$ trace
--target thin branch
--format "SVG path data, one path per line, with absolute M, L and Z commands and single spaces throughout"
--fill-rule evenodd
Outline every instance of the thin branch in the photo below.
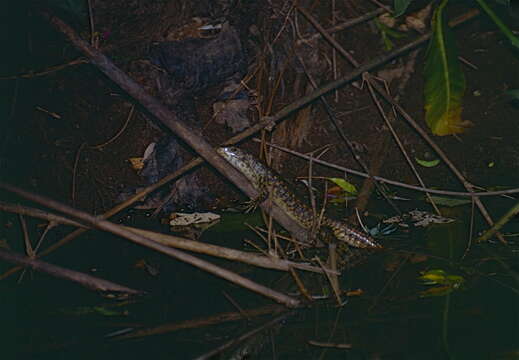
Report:
M 182 251 L 170 248 L 155 242 L 141 235 L 136 234 L 121 226 L 96 217 L 49 198 L 26 191 L 12 185 L 0 181 L 0 188 L 14 193 L 25 198 L 67 214 L 84 222 L 96 228 L 115 234 L 140 245 L 150 248 L 192 265 L 212 274 L 217 276 L 283 304 L 288 307 L 297 307 L 301 304 L 298 300 L 254 282 L 230 271 L 193 256 Z
M 71 194 L 72 206 L 75 206 L 76 204 L 75 198 L 76 190 L 77 168 L 78 169 L 80 157 L 82 150 L 86 144 L 87 143 L 82 143 L 79 147 L 76 153 L 73 169 L 72 178 L 71 190 Z
M 369 168 L 358 153 L 349 138 L 347 137 L 342 128 L 338 123 L 335 115 L 325 96 L 320 96 L 319 98 L 329 118 L 340 137 L 346 145 L 354 157 L 354 158 L 364 171 L 365 173 L 369 174 Z M 302 65 L 306 75 L 309 81 L 314 88 L 317 88 L 317 84 L 311 75 L 307 70 L 304 62 L 302 58 L 298 56 L 299 61 Z M 387 201 L 397 213 L 400 213 L 399 209 L 393 201 L 388 197 L 385 194 L 376 182 L 374 184 Z M 373 178 L 370 174 L 371 180 Z
M 3 211 L 15 213 L 32 217 L 66 225 L 81 227 L 88 228 L 80 222 L 74 221 L 62 216 L 57 215 L 38 209 L 17 204 L 12 204 L 0 201 L 0 210 Z
M 209 255 L 222 258 L 233 261 L 238 261 L 260 267 L 277 270 L 286 271 L 291 267 L 306 271 L 321 273 L 327 271 L 336 275 L 340 275 L 340 273 L 327 268 L 324 271 L 320 268 L 303 263 L 299 263 L 273 257 L 262 256 L 220 246 L 204 243 L 170 235 L 124 226 L 124 228 L 148 238 L 156 242 L 167 246 Z M 57 223 L 90 229 L 83 224 L 58 215 L 37 209 L 16 204 L 10 204 L 0 201 L 0 210 L 29 216 Z
M 519 213 L 519 202 L 518 202 L 513 206 L 489 229 L 476 239 L 476 242 L 483 242 L 487 241 L 518 213 Z
M 0 80 L 7 80 L 25 78 L 30 78 L 47 75 L 54 72 L 59 71 L 68 67 L 76 65 L 89 63 L 88 59 L 82 58 L 78 58 L 66 63 L 54 66 L 38 72 L 33 72 L 33 71 L 26 73 L 10 76 L 0 77 Z
M 369 91 L 375 103 L 377 108 L 385 123 L 392 135 L 407 163 L 411 169 L 417 180 L 423 188 L 426 188 L 425 184 L 417 170 L 413 162 L 410 158 L 404 146 L 385 112 L 380 103 L 374 91 L 370 81 L 367 81 Z M 430 203 L 438 215 L 442 215 L 439 209 L 433 200 L 430 194 L 426 192 L 426 195 Z M 364 79 L 371 78 L 371 74 L 365 73 L 363 76 Z M 389 94 L 389 89 L 388 84 L 384 81 L 385 88 L 387 93 Z M 396 109 L 392 106 L 393 115 L 396 120 Z
M 373 87 L 388 103 L 392 104 L 407 122 L 426 142 L 440 157 L 467 190 L 474 193 L 474 186 L 466 180 L 466 179 L 463 175 L 451 161 L 443 151 L 434 141 L 395 100 L 390 96 L 376 83 L 368 79 Z M 492 226 L 494 223 L 478 196 L 474 196 L 474 200 L 477 206 L 487 223 Z M 506 244 L 506 240 L 499 232 L 495 234 L 503 244 Z
M 375 180 L 392 185 L 412 190 L 442 195 L 464 197 L 469 197 L 473 198 L 477 197 L 496 196 L 514 194 L 519 193 L 519 188 L 515 188 L 506 190 L 481 192 L 462 192 L 445 190 L 431 189 L 404 183 L 378 176 L 372 176 Z M 366 178 L 370 177 L 369 175 L 363 172 L 341 166 L 303 154 L 299 152 L 274 144 L 266 142 L 266 145 L 301 158 L 314 161 L 315 163 L 358 176 Z M 257 142 L 261 141 L 258 139 L 252 139 Z
M 128 125 L 134 113 L 135 108 L 135 104 L 132 104 L 129 112 L 127 116 L 126 120 L 124 124 L 115 135 L 105 142 L 98 145 L 90 146 L 89 147 L 89 148 L 98 150 L 101 149 L 114 141 L 124 132 Z
M 369 71 L 380 66 L 401 55 L 417 47 L 422 45 L 430 39 L 432 33 L 428 32 L 409 43 L 393 51 L 380 56 L 360 66 L 351 72 L 335 81 L 329 82 L 313 92 L 295 101 L 281 109 L 276 115 L 265 119 L 275 123 L 294 112 L 316 100 L 321 96 L 329 93 L 336 89 L 345 85 L 360 77 L 364 72 Z M 454 27 L 466 22 L 478 16 L 480 12 L 476 9 L 472 9 L 449 22 L 450 27 Z M 250 136 L 257 131 L 255 125 L 243 133 L 249 132 Z
M 252 265 L 266 268 L 284 271 L 289 271 L 290 267 L 296 268 L 302 270 L 319 273 L 329 272 L 335 275 L 341 274 L 328 268 L 321 269 L 317 267 L 302 263 L 293 262 L 279 258 L 262 256 L 238 250 L 210 244 L 205 244 L 201 242 L 186 239 L 170 235 L 167 235 L 137 228 L 122 226 L 133 232 L 141 235 L 167 246 L 223 258 L 233 261 L 238 261 Z
M 325 39 L 331 44 L 334 49 L 338 52 L 356 68 L 360 66 L 360 64 L 333 38 L 307 10 L 299 6 L 298 5 L 297 9 L 314 27 L 321 35 Z
M 373 11 L 365 14 L 353 19 L 345 21 L 340 24 L 334 26 L 325 30 L 327 33 L 331 34 L 348 28 L 371 19 L 386 12 L 384 9 L 377 9 Z M 321 33 L 317 33 L 312 35 L 304 35 L 305 37 L 297 41 L 296 44 L 299 45 L 304 42 L 308 42 L 317 39 L 321 37 Z

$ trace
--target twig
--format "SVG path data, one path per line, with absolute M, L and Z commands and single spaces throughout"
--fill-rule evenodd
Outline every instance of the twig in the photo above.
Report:
M 99 229 L 110 232 L 138 244 L 155 250 L 192 265 L 212 274 L 217 276 L 283 304 L 288 307 L 296 307 L 300 305 L 299 301 L 262 285 L 254 282 L 239 275 L 179 250 L 173 249 L 157 243 L 145 237 L 132 232 L 119 225 L 100 219 L 85 212 L 76 209 L 46 197 L 28 192 L 12 185 L 0 182 L 0 188 L 14 193 L 25 198 L 67 214 Z
M 377 16 L 383 14 L 381 13 L 387 12 L 383 9 L 377 9 L 373 11 L 365 14 L 353 19 L 349 20 L 337 25 L 327 29 L 325 31 L 330 34 L 346 29 L 355 25 L 366 21 Z M 297 40 L 296 44 L 299 45 L 304 42 L 307 42 L 315 40 L 321 37 L 321 33 L 317 33 L 312 35 L 305 35 L 305 37 L 299 40 Z
M 108 292 L 115 292 L 131 294 L 142 294 L 143 292 L 119 285 L 109 281 L 91 276 L 87 274 L 67 269 L 35 259 L 30 258 L 7 250 L 0 249 L 0 259 L 13 263 L 28 267 L 34 270 L 44 272 L 53 276 L 78 283 L 85 287 L 95 291 Z
M 295 269 L 292 268 L 291 267 L 289 271 L 293 279 L 301 293 L 309 302 L 313 301 L 312 297 L 305 286 L 303 282 L 295 270 Z
M 136 233 L 144 236 L 166 246 L 173 247 L 185 250 L 223 258 L 233 261 L 240 261 L 252 265 L 265 268 L 284 271 L 288 271 L 291 266 L 301 270 L 319 273 L 323 273 L 323 269 L 307 264 L 294 262 L 274 257 L 261 256 L 233 249 L 186 239 L 183 238 L 125 226 L 124 228 Z M 87 226 L 79 222 L 71 220 L 65 217 L 37 209 L 16 204 L 10 204 L 0 201 L 0 210 L 29 216 L 61 224 L 89 229 Z M 331 271 L 333 270 L 326 268 L 324 270 L 340 276 L 340 272 Z
M 462 173 L 457 168 L 449 159 L 443 151 L 432 139 L 400 105 L 373 81 L 369 81 L 376 91 L 389 103 L 393 105 L 407 122 L 427 143 L 440 157 L 462 184 L 468 191 L 474 192 L 474 186 L 466 180 Z M 482 203 L 478 196 L 473 197 L 476 204 L 487 223 L 492 226 L 493 222 L 485 207 Z M 506 241 L 500 232 L 495 234 L 504 245 Z
M 31 259 L 34 259 L 35 255 L 35 253 L 33 249 L 31 244 L 26 222 L 24 216 L 21 214 L 18 215 L 20 221 L 20 225 L 22 229 L 26 255 Z M 27 269 L 24 269 L 18 280 L 18 284 L 22 282 L 25 275 Z
M 31 244 L 26 222 L 24 216 L 21 214 L 19 214 L 20 225 L 21 225 L 23 236 L 24 238 L 25 250 L 28 257 L 33 258 L 35 254 Z
M 34 250 L 36 255 L 44 240 L 49 231 L 58 224 L 56 222 L 50 221 L 45 227 L 45 228 L 37 243 L 37 244 Z
M 378 176 L 372 176 L 377 181 L 412 190 L 442 195 L 452 196 L 467 197 L 496 196 L 519 193 L 519 188 L 515 188 L 506 190 L 479 192 L 463 192 L 444 190 L 431 189 L 408 184 Z M 341 166 L 322 160 L 313 158 L 314 162 L 322 165 L 361 177 L 367 178 L 370 176 L 363 172 Z M 311 160 L 311 156 L 306 155 L 296 151 L 271 143 L 266 143 L 266 145 L 307 160 Z M 259 142 L 259 139 L 252 139 L 255 141 Z
M 338 75 L 337 68 L 337 55 L 336 53 L 337 51 L 334 47 L 332 50 L 332 60 L 333 76 L 333 80 L 336 80 Z M 337 18 L 336 17 L 336 1 L 332 0 L 331 8 L 331 12 L 332 14 L 331 18 L 332 25 L 336 25 Z M 335 103 L 338 103 L 339 99 L 339 92 L 337 88 L 334 93 L 334 97 Z M 331 36 L 335 41 L 335 34 L 331 34 Z
M 493 226 L 476 239 L 476 242 L 483 242 L 488 240 L 519 212 L 519 202 L 518 202 L 506 212 Z
M 380 114 L 383 118 L 385 123 L 392 135 L 407 163 L 411 169 L 417 180 L 424 189 L 426 187 L 412 160 L 410 158 L 406 150 L 394 128 L 377 98 L 372 86 L 371 85 L 371 81 L 367 81 L 367 79 L 371 79 L 371 76 L 368 72 L 363 75 L 363 80 L 366 80 L 367 85 L 372 98 Z M 430 203 L 438 215 L 442 215 L 429 193 L 425 193 Z M 389 95 L 389 89 L 388 85 L 384 80 L 385 90 Z M 394 107 L 392 107 L 394 114 L 396 120 L 396 111 Z
M 330 120 L 334 126 L 339 136 L 343 141 L 354 157 L 357 162 L 366 173 L 371 174 L 366 164 L 356 150 L 349 138 L 347 137 L 342 128 L 338 123 L 335 115 L 331 107 L 328 102 L 324 96 L 320 96 L 319 98 Z M 317 84 L 311 75 L 307 70 L 304 61 L 299 55 L 298 58 L 302 66 L 309 81 L 315 89 L 317 88 Z M 379 190 L 389 204 L 394 208 L 397 213 L 401 213 L 400 212 L 397 207 L 392 200 L 385 196 L 384 192 L 379 189 Z M 378 189 L 378 186 L 375 182 L 375 185 Z
M 207 244 L 174 236 L 157 233 L 146 230 L 130 227 L 123 227 L 131 231 L 144 236 L 164 245 L 195 252 L 219 257 L 234 261 L 240 261 L 252 265 L 277 270 L 288 271 L 290 267 L 296 268 L 302 270 L 319 273 L 328 272 L 339 275 L 341 274 L 326 267 L 322 270 L 314 266 L 290 261 L 274 257 L 270 257 L 257 255 L 246 252 L 210 244 Z
M 93 16 L 93 12 L 91 0 L 87 0 L 89 16 L 90 34 L 90 45 L 96 48 L 98 47 L 96 43 L 95 34 L 95 28 Z
M 298 7 L 298 11 L 305 16 L 310 23 L 316 28 L 329 43 L 355 67 L 359 67 L 359 65 L 353 57 L 331 36 L 327 33 L 324 29 L 305 9 Z M 424 184 L 416 171 L 412 162 L 408 161 L 416 176 L 418 176 L 419 181 L 424 188 Z M 398 208 L 395 205 L 390 199 L 385 196 L 384 192 L 381 192 L 385 197 L 388 202 L 394 207 L 397 212 L 399 212 Z M 345 138 L 340 129 L 334 122 L 335 125 L 341 135 L 344 140 Z M 431 200 L 432 205 L 439 214 L 439 210 Z M 364 164 L 363 169 L 364 171 L 369 174 L 367 167 Z M 409 160 L 404 150 L 401 148 L 406 159 Z M 383 111 L 379 105 L 379 109 L 383 114 Z M 321 100 L 325 103 L 322 96 L 321 95 Z M 366 190 L 366 187 L 363 192 L 364 194 L 368 188 Z M 378 189 L 378 186 L 375 182 L 375 184 Z M 394 136 L 396 134 L 392 131 Z M 327 110 L 330 115 L 330 110 L 329 112 L 327 108 Z
M 479 68 L 475 65 L 470 62 L 466 59 L 460 56 L 458 56 L 458 60 L 473 70 L 479 70 Z
M 342 306 L 343 302 L 340 295 L 341 294 L 339 278 L 335 275 L 331 274 L 328 277 L 330 284 L 333 289 L 337 302 L 338 306 Z M 329 256 L 328 264 L 333 270 L 337 270 L 337 243 L 330 243 L 328 247 Z
M 298 5 L 297 9 L 315 28 L 333 47 L 336 50 L 355 67 L 359 67 L 361 65 L 328 33 L 326 31 L 314 17 L 305 9 L 299 6 Z
M 79 227 L 86 227 L 86 226 L 76 221 L 71 220 L 62 216 L 57 215 L 38 209 L 20 205 L 18 204 L 11 204 L 1 201 L 0 202 L 0 210 L 2 211 L 15 213 L 32 217 L 62 224 L 67 225 Z
M 460 261 L 463 261 L 467 255 L 470 250 L 472 246 L 474 230 L 475 218 L 475 203 L 473 199 L 471 199 L 471 212 L 470 219 L 469 232 L 468 243 L 463 255 L 460 259 Z
M 129 112 L 125 122 L 124 124 L 118 132 L 111 138 L 105 142 L 101 144 L 92 146 L 89 146 L 89 148 L 98 150 L 106 146 L 114 141 L 123 133 L 130 121 L 134 113 L 135 105 L 136 104 L 132 104 Z
M 47 110 L 39 106 L 36 106 L 35 109 L 44 113 L 56 119 L 60 120 L 61 119 L 61 115 L 57 114 L 57 113 Z
M 79 147 L 76 153 L 73 169 L 72 179 L 71 192 L 72 206 L 76 206 L 75 205 L 76 181 L 77 177 L 77 170 L 79 163 L 80 155 L 82 151 L 83 148 L 85 147 L 86 143 L 82 143 Z
M 0 80 L 8 80 L 24 78 L 31 78 L 39 76 L 43 76 L 52 73 L 66 68 L 70 66 L 89 63 L 88 59 L 82 58 L 78 58 L 66 63 L 54 66 L 38 72 L 32 72 L 26 73 L 10 76 L 0 77 Z
M 371 0 L 371 2 L 372 2 L 378 6 L 379 8 L 383 9 L 389 13 L 392 14 L 393 12 L 393 10 L 389 7 L 383 4 L 376 0 Z
M 224 291 L 222 291 L 222 293 L 227 300 L 234 306 L 243 317 L 245 320 L 250 321 L 251 319 L 239 304 L 229 295 Z
M 311 345 L 319 347 L 331 348 L 344 349 L 351 349 L 352 347 L 352 345 L 350 344 L 340 343 L 320 342 L 312 340 L 310 340 L 307 342 Z
M 335 287 L 334 285 L 335 285 L 334 281 L 332 277 L 334 275 L 328 274 L 326 273 L 327 278 L 333 291 L 339 307 L 343 306 L 346 303 L 342 301 L 340 294 L 340 289 Z M 324 267 L 324 265 L 319 257 L 315 257 L 314 260 L 317 261 L 320 266 Z
M 295 111 L 305 106 L 319 98 L 319 97 L 347 84 L 361 76 L 365 71 L 369 71 L 423 44 L 430 39 L 432 33 L 428 32 L 409 43 L 391 52 L 387 53 L 364 64 L 342 77 L 335 81 L 330 82 L 311 93 L 301 98 L 286 106 L 275 115 L 264 120 L 269 120 L 275 123 L 289 115 Z M 479 11 L 474 8 L 449 22 L 450 27 L 454 27 L 470 20 L 479 15 Z M 251 136 L 257 131 L 254 125 L 248 131 Z

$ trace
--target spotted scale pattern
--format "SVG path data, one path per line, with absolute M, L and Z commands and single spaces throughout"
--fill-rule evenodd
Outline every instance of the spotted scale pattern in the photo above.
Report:
M 266 198 L 266 195 L 270 195 L 270 199 L 286 213 L 290 217 L 304 228 L 310 230 L 314 224 L 314 218 L 313 213 L 310 208 L 299 200 L 289 188 L 288 184 L 265 165 L 250 154 L 247 153 L 236 147 L 222 147 L 217 149 L 217 152 L 246 177 L 260 194 L 261 199 Z M 359 248 L 377 248 L 381 246 L 369 235 L 361 231 L 342 221 L 331 219 L 324 216 L 320 226 L 329 227 L 336 238 L 341 241 L 351 246 Z

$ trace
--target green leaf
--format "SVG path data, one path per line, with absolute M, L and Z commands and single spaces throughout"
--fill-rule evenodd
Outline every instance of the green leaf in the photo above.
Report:
M 465 280 L 462 276 L 449 274 L 444 271 L 445 270 L 439 269 L 432 269 L 422 273 L 419 279 L 423 281 L 425 285 L 445 285 L 450 286 L 454 288 L 459 288 L 464 281 Z
M 440 269 L 433 269 L 422 273 L 422 275 L 418 278 L 421 280 L 427 285 L 433 285 L 444 284 L 445 279 L 447 274 L 444 270 Z
M 341 178 L 327 178 L 327 180 L 331 181 L 337 185 L 345 192 L 352 195 L 356 195 L 357 194 L 357 190 L 355 186 L 355 185 L 352 184 Z
M 420 297 L 443 296 L 448 294 L 453 291 L 461 288 L 465 281 L 465 280 L 462 276 L 450 274 L 441 269 L 432 269 L 421 273 L 420 279 L 424 285 L 434 285 L 434 287 L 424 291 L 420 292 Z
M 394 0 L 394 16 L 397 17 L 403 14 L 407 9 L 409 5 L 413 0 Z
M 433 33 L 429 45 L 425 67 L 425 74 L 426 78 L 425 89 L 425 101 L 426 121 L 433 133 L 440 136 L 454 134 L 463 132 L 467 126 L 461 119 L 462 105 L 462 98 L 465 91 L 465 78 L 458 60 L 456 46 L 451 36 L 450 31 L 443 17 L 443 10 L 448 0 L 443 0 L 439 7 L 435 11 L 433 17 Z
M 440 162 L 440 160 L 439 159 L 435 159 L 430 161 L 424 160 L 419 159 L 415 157 L 415 161 L 420 165 L 424 167 L 428 167 L 428 168 L 437 166 Z

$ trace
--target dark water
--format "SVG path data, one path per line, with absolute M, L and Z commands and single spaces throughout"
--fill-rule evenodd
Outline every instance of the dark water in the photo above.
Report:
M 316 302 L 310 307 L 299 310 L 266 333 L 265 344 L 256 359 L 516 359 L 519 350 L 518 335 L 518 284 L 504 265 L 517 272 L 513 242 L 508 248 L 492 243 L 485 248 L 473 244 L 471 250 L 462 260 L 467 244 L 467 225 L 464 221 L 406 233 L 400 230 L 383 240 L 390 250 L 371 256 L 366 263 L 345 273 L 341 281 L 342 291 L 362 289 L 361 296 L 345 296 L 346 304 L 338 308 L 332 298 Z M 276 316 L 253 317 L 250 321 L 243 320 L 121 341 L 108 340 L 107 335 L 121 330 L 134 331 L 143 328 L 195 319 L 204 319 L 219 313 L 237 311 L 225 296 L 229 296 L 245 310 L 272 304 L 267 300 L 172 259 L 100 233 L 92 233 L 75 241 L 64 250 L 48 257 L 47 261 L 147 291 L 147 296 L 127 302 L 105 299 L 76 285 L 28 271 L 21 282 L 17 283 L 20 273 L 1 282 L 1 295 L 3 359 L 81 359 L 122 357 L 127 358 L 190 359 L 209 351 Z M 231 215 L 204 235 L 204 241 L 241 248 L 239 238 L 255 239 L 254 234 L 239 225 L 243 220 L 242 215 Z M 281 287 L 283 274 L 220 261 L 221 265 L 268 286 Z M 427 270 L 440 270 L 460 281 L 457 288 L 437 284 L 425 285 L 418 277 Z M 302 277 L 313 294 L 329 293 L 327 282 L 315 276 Z M 350 344 L 352 349 L 323 349 L 310 345 L 309 341 Z M 159 271 L 157 277 L 134 265 L 142 260 Z M 446 215 L 454 217 L 465 215 L 467 211 L 462 210 Z M 18 226 L 14 226 L 4 236 L 11 239 Z M 260 221 L 258 217 L 246 220 L 253 223 Z M 9 267 L 2 263 L 2 271 Z

